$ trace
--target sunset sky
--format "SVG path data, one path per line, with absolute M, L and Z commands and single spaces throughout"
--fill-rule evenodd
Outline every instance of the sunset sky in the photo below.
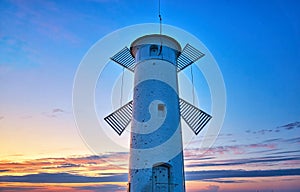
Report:
M 127 191 L 128 151 L 107 151 L 102 154 L 96 154 L 85 144 L 76 125 L 72 105 L 72 93 L 74 77 L 82 58 L 95 43 L 113 31 L 131 25 L 158 22 L 158 1 L 152 0 L 143 1 L 131 0 L 44 1 L 32 0 L 0 0 L 0 184 L 0 191 L 79 191 L 83 192 L 100 191 Z M 300 0 L 281 0 L 243 1 L 235 0 L 197 1 L 161 0 L 161 9 L 163 23 L 178 27 L 194 35 L 210 50 L 218 64 L 223 76 L 226 89 L 227 107 L 223 126 L 214 145 L 210 148 L 199 148 L 199 144 L 205 135 L 201 134 L 193 139 L 185 149 L 186 192 L 269 192 L 273 191 L 300 192 L 300 11 Z M 122 68 L 109 62 L 108 74 L 115 77 L 121 74 Z M 206 86 L 203 94 L 196 85 L 198 95 L 210 95 Z M 199 70 L 195 77 L 196 84 L 202 80 Z M 106 102 L 104 96 L 98 96 L 96 103 Z M 128 142 L 126 137 L 114 136 L 122 142 Z M 110 147 L 99 141 L 99 146 L 103 146 L 103 150 Z M 102 108 L 97 104 L 98 114 L 104 113 Z M 204 108 L 209 111 L 209 104 L 204 102 Z M 121 49 L 130 45 L 119 45 Z M 97 89 L 97 96 L 103 92 Z M 111 129 L 109 133 L 115 134 Z

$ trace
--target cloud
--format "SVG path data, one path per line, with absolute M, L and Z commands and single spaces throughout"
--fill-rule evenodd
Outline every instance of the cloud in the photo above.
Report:
M 300 160 L 300 156 L 287 157 L 285 156 L 265 156 L 267 157 L 255 158 L 244 159 L 226 160 L 209 163 L 201 163 L 187 164 L 186 167 L 216 167 L 220 166 L 224 167 L 225 166 L 244 165 L 260 163 L 275 163 L 291 161 L 296 160 Z
M 300 128 L 300 122 L 295 122 L 291 123 L 277 127 L 277 128 L 281 129 L 279 128 L 283 128 L 287 130 L 291 130 L 296 128 Z
M 16 184 L 12 183 L 7 183 L 0 186 L 0 191 L 3 192 L 7 191 L 8 192 L 15 191 L 30 192 L 37 191 L 37 192 L 44 191 L 62 191 L 66 192 L 83 191 L 85 192 L 90 191 L 90 192 L 94 191 L 109 192 L 113 191 L 116 192 L 123 192 L 127 190 L 126 186 L 119 184 L 121 185 L 115 184 L 100 184 L 92 183 L 80 184 L 80 186 L 73 186 L 69 184 L 59 184 L 61 185 L 53 184 L 49 184 L 45 185 L 45 184 L 41 185 L 37 183 L 36 184 L 32 183 L 28 186 L 22 186 L 21 187 L 19 183 Z
M 283 140 L 279 138 L 275 138 L 277 139 L 269 139 L 262 142 L 264 143 L 277 142 Z
M 127 161 L 123 161 L 128 158 L 128 152 L 120 152 L 118 153 L 108 153 L 98 156 L 94 155 L 90 156 L 76 156 L 65 158 L 44 158 L 19 162 L 0 161 L 0 172 L 5 172 L 6 176 L 0 176 L 0 182 L 20 182 L 41 183 L 45 182 L 52 183 L 74 183 L 117 182 L 127 182 Z M 237 170 L 218 170 L 210 171 L 190 172 L 188 171 L 194 168 L 209 167 L 222 167 L 222 169 L 232 169 L 232 166 L 238 165 L 242 165 L 246 166 L 250 164 L 267 165 L 271 165 L 281 163 L 291 165 L 291 162 L 299 162 L 300 156 L 298 155 L 290 155 L 288 156 L 284 153 L 296 153 L 300 150 L 293 150 L 289 151 L 277 152 L 272 155 L 268 155 L 258 158 L 254 158 L 230 159 L 220 160 L 213 156 L 205 156 L 198 158 L 193 155 L 193 151 L 187 150 L 189 153 L 186 160 L 187 174 L 187 180 L 204 180 L 213 182 L 213 180 L 224 179 L 217 182 L 221 183 L 229 183 L 234 181 L 228 180 L 228 178 L 238 177 L 268 177 L 275 176 L 300 175 L 300 169 L 270 170 L 257 170 L 253 171 Z M 118 167 L 110 164 L 111 161 L 116 162 L 124 162 L 124 167 Z M 263 145 L 245 145 L 248 147 L 267 148 L 270 146 L 262 144 Z M 23 173 L 23 176 L 16 176 L 10 175 L 11 170 L 18 173 Z M 234 147 L 246 147 L 244 145 Z M 121 169 L 124 173 L 119 173 Z M 104 170 L 107 172 L 102 172 Z
M 275 151 L 281 150 L 277 147 L 278 143 L 274 142 L 269 142 L 267 143 L 263 142 L 261 143 L 257 143 L 240 145 L 218 146 L 213 147 L 208 149 L 195 148 L 191 148 L 185 149 L 184 154 L 185 163 L 187 167 L 199 167 L 222 166 L 226 166 L 243 165 L 254 164 L 259 165 L 268 163 L 267 166 L 271 166 L 279 162 L 283 162 L 284 163 L 291 160 L 299 160 L 299 156 L 294 156 L 289 158 L 285 155 L 286 156 L 275 156 L 271 154 Z M 257 157 L 250 156 L 250 154 L 259 154 L 259 156 Z M 244 159 L 243 155 L 249 155 L 250 158 Z M 228 155 L 232 156 L 228 159 Z
M 52 110 L 52 113 L 61 113 L 66 112 L 64 110 L 59 108 L 56 108 Z
M 295 137 L 297 138 L 293 138 L 284 140 L 285 142 L 292 143 L 300 143 L 300 137 Z
M 40 173 L 38 174 L 32 174 L 20 176 L 0 176 L 0 182 L 18 182 L 39 183 L 84 183 L 105 182 L 126 182 L 127 180 L 127 173 L 115 174 L 111 176 L 95 177 L 93 177 L 77 175 L 66 173 Z
M 249 181 L 247 180 L 231 180 L 217 179 L 205 179 L 202 181 L 208 182 L 223 183 L 249 183 Z
M 246 133 L 258 134 L 262 134 L 263 135 L 267 133 L 269 133 L 275 131 L 271 129 L 263 129 L 255 131 L 247 130 L 246 129 Z
M 42 114 L 48 117 L 52 118 L 56 118 L 57 116 L 57 115 L 61 114 L 66 113 L 66 111 L 60 108 L 55 108 L 50 112 L 43 112 Z
M 291 150 L 289 151 L 283 151 L 271 153 L 273 155 L 282 155 L 285 154 L 283 155 L 294 153 L 299 153 L 300 151 L 300 150 Z
M 246 133 L 258 134 L 265 135 L 266 133 L 270 133 L 273 132 L 277 133 L 284 129 L 285 130 L 292 130 L 296 128 L 300 128 L 300 122 L 296 121 L 297 122 L 290 123 L 285 125 L 279 126 L 274 129 L 263 129 L 254 131 L 248 130 L 246 130 Z
M 4 116 L 0 116 L 0 120 L 4 119 Z
M 274 143 L 253 143 L 255 144 L 238 145 L 218 146 L 213 147 L 209 148 L 194 148 L 186 149 L 191 151 L 184 153 L 187 155 L 193 156 L 193 154 L 198 154 L 196 155 L 203 154 L 206 156 L 216 156 L 226 154 L 233 154 L 237 155 L 240 154 L 244 154 L 248 152 L 250 149 L 250 151 L 254 149 L 266 149 L 271 150 L 276 149 L 276 144 Z
M 248 152 L 248 154 L 261 154 L 259 155 L 267 153 L 270 154 L 270 153 L 278 150 L 279 149 L 269 149 L 265 150 L 260 150 Z
M 286 139 L 281 138 L 271 139 L 263 141 L 262 143 L 270 143 L 268 144 L 276 142 L 277 143 L 293 143 L 291 144 L 296 143 L 300 143 L 300 137 L 296 137 L 292 138 Z
M 40 173 L 38 174 L 32 174 L 20 176 L 0 176 L 0 182 L 14 182 L 37 183 L 88 183 L 111 182 L 127 182 L 127 173 L 115 173 L 111 175 L 107 176 L 94 177 L 78 175 L 67 173 Z M 290 176 L 300 176 L 300 169 L 279 169 L 277 170 L 253 170 L 249 171 L 245 170 L 222 170 L 200 171 L 192 171 L 186 172 L 186 180 L 191 181 L 195 180 L 199 180 L 217 182 L 217 180 L 214 179 L 242 178 L 265 177 Z M 218 181 L 222 183 L 226 182 L 229 183 L 232 181 L 228 181 Z
M 0 191 L 5 192 L 5 191 L 9 192 L 14 191 L 23 191 L 21 192 L 27 191 L 25 192 L 29 191 L 27 192 L 38 191 L 42 191 L 40 190 L 44 189 L 44 187 L 40 187 L 36 186 L 37 187 L 33 187 L 29 186 L 31 187 L 19 186 L 11 187 L 5 186 L 7 187 L 1 186 L 0 187 Z
M 80 167 L 80 164 L 79 164 L 65 163 L 56 167 L 59 168 L 69 168 Z
M 11 170 L 7 172 L 9 175 L 10 171 L 25 174 L 33 174 L 39 172 L 64 172 L 76 174 L 81 174 L 83 173 L 89 175 L 99 175 L 99 171 L 100 172 L 104 170 L 109 170 L 112 174 L 116 171 L 120 172 L 121 171 L 127 172 L 128 163 L 127 161 L 128 157 L 128 153 L 121 152 L 119 153 L 108 153 L 101 156 L 91 155 L 93 156 L 76 156 L 64 158 L 44 158 L 15 162 L 0 160 L 0 170 Z M 117 167 L 110 162 L 120 162 Z
M 85 186 L 77 187 L 73 187 L 74 189 L 85 190 L 95 191 L 108 192 L 122 190 L 122 191 L 126 191 L 126 187 L 120 185 L 108 184 L 104 184 L 106 185 L 90 186 Z
M 276 145 L 274 144 L 267 144 L 259 143 L 257 144 L 251 144 L 247 145 L 247 147 L 252 148 L 267 148 L 272 149 L 276 148 Z
M 193 180 L 205 180 L 212 179 L 241 178 L 265 177 L 289 176 L 300 176 L 300 169 L 280 169 L 276 170 L 253 170 L 249 171 L 245 170 L 221 170 L 201 171 L 196 171 L 186 172 L 186 180 L 192 181 Z

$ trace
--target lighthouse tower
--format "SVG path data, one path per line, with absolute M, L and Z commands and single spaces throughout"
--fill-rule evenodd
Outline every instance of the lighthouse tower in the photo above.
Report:
M 120 136 L 131 121 L 129 172 L 129 182 L 128 191 L 133 192 L 185 192 L 182 134 L 180 116 L 197 135 L 212 117 L 191 104 L 179 98 L 178 89 L 178 75 L 176 74 L 205 55 L 187 43 L 182 51 L 180 44 L 174 39 L 165 35 L 153 34 L 140 37 L 131 43 L 130 50 L 126 47 L 116 54 L 111 59 L 134 73 L 134 81 L 133 100 L 105 118 L 106 121 Z
M 131 129 L 131 143 L 129 180 L 132 191 L 184 191 L 184 180 L 183 161 L 179 103 L 178 91 L 177 70 L 176 62 L 178 54 L 181 52 L 181 48 L 177 41 L 167 36 L 159 35 L 148 35 L 135 40 L 131 45 L 131 52 L 135 59 L 134 93 L 133 100 L 133 119 Z M 179 153 L 171 159 L 169 159 L 173 147 Z M 161 146 L 173 137 L 177 140 L 172 142 L 172 146 L 168 145 Z M 140 167 L 148 167 L 145 169 L 140 169 Z M 156 147 L 160 151 L 154 151 Z M 150 156 L 159 156 L 155 158 Z

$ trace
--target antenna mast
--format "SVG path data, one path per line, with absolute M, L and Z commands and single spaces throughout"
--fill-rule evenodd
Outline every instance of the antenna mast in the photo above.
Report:
M 160 22 L 160 36 L 162 33 L 162 19 L 160 9 L 160 0 L 159 0 L 158 4 L 159 2 L 159 7 L 158 14 Z

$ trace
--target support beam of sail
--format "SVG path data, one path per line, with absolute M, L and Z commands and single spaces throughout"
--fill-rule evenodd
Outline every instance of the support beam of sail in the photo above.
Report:
M 200 132 L 209 121 L 209 120 L 213 117 L 208 114 L 189 103 L 182 99 L 179 100 L 180 107 L 180 111 L 181 115 L 184 120 L 197 136 Z
M 201 52 L 189 44 L 185 44 L 187 45 L 183 48 L 183 51 L 182 51 L 177 59 L 177 70 L 178 72 L 184 69 L 198 60 L 204 56 L 205 54 Z
M 130 102 L 123 106 L 122 107 L 106 117 L 103 119 L 119 134 L 117 135 L 121 135 L 125 129 L 129 124 L 131 122 L 132 116 L 132 107 L 133 101 L 130 101 Z
M 125 47 L 117 53 L 112 57 L 110 59 L 124 67 L 133 72 L 134 72 L 135 62 L 135 61 L 128 47 Z

